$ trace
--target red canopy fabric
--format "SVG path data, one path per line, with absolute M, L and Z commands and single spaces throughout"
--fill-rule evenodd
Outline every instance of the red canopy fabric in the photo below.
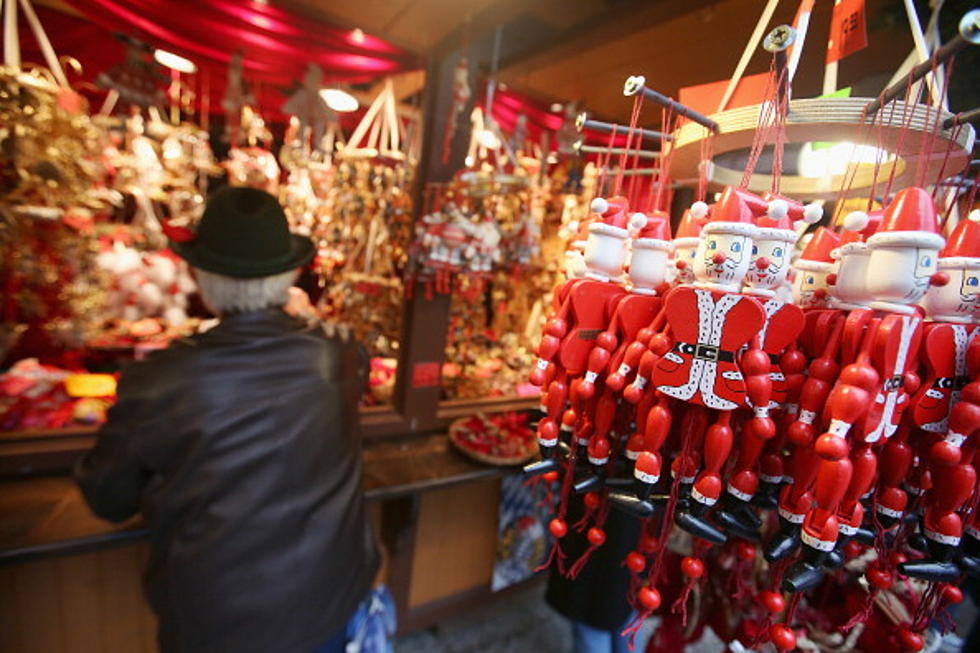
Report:
M 422 66 L 419 58 L 378 38 L 289 13 L 272 5 L 250 0 L 68 0 L 70 4 L 94 22 L 109 30 L 133 35 L 153 46 L 171 51 L 194 61 L 199 67 L 216 64 L 226 66 L 235 50 L 243 50 L 246 76 L 263 82 L 284 86 L 302 77 L 308 63 L 316 63 L 324 69 L 324 80 L 341 80 L 355 83 L 369 81 L 384 75 Z
M 88 19 L 37 5 L 36 12 L 58 55 L 73 57 L 83 65 L 81 80 L 69 71 L 69 81 L 91 99 L 95 111 L 105 96 L 105 90 L 97 90 L 93 83 L 98 74 L 109 70 L 126 59 L 126 45 L 113 35 L 123 34 L 191 59 L 199 67 L 196 75 L 182 75 L 182 82 L 197 94 L 195 105 L 200 112 L 204 98 L 211 115 L 224 113 L 220 103 L 226 88 L 228 60 L 236 49 L 244 51 L 244 74 L 264 119 L 282 123 L 288 118 L 281 111 L 288 89 L 301 82 L 308 62 L 318 62 L 324 69 L 324 82 L 341 81 L 352 83 L 375 80 L 387 74 L 420 66 L 418 58 L 368 34 L 358 43 L 349 31 L 297 18 L 277 8 L 251 1 L 214 0 L 204 1 L 168 0 L 70 0 Z M 24 62 L 44 65 L 44 60 L 32 32 L 21 18 L 19 31 Z M 356 113 L 339 115 L 345 129 L 351 129 L 363 113 L 364 107 Z M 160 67 L 160 88 L 168 84 L 167 71 Z M 167 22 L 157 26 L 148 16 L 161 14 Z M 209 35 L 206 39 L 200 30 L 206 28 Z M 215 21 L 224 22 L 220 30 Z

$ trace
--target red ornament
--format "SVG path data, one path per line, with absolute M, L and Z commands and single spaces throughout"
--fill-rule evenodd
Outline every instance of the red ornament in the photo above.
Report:
M 694 557 L 688 556 L 681 561 L 681 570 L 684 575 L 692 579 L 700 578 L 704 573 L 704 563 L 699 559 Z
M 640 573 L 646 568 L 646 557 L 637 551 L 631 551 L 626 557 L 626 566 L 632 573 Z
M 770 640 L 777 649 L 782 650 L 792 650 L 796 648 L 796 637 L 792 629 L 782 624 L 775 624 L 770 629 Z
M 638 593 L 638 600 L 645 610 L 652 612 L 656 610 L 661 605 L 661 595 L 657 590 L 651 587 L 642 587 Z
M 785 601 L 783 597 L 780 593 L 769 591 L 762 591 L 759 596 L 759 602 L 769 612 L 774 615 L 782 612 L 785 608 Z
M 567 533 L 568 529 L 566 522 L 562 519 L 556 518 L 551 520 L 549 527 L 549 531 L 555 538 L 560 539 L 564 537 Z
M 605 543 L 606 539 L 606 535 L 602 529 L 595 527 L 591 527 L 587 533 L 587 538 L 591 545 L 597 547 Z

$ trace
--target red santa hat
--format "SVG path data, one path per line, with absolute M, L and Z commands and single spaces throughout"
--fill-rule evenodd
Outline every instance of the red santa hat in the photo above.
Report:
M 700 240 L 700 234 L 704 224 L 710 211 L 709 205 L 702 201 L 697 201 L 692 204 L 690 208 L 684 212 L 679 223 L 673 242 L 674 248 L 692 248 L 697 246 Z
M 724 189 L 721 199 L 714 205 L 709 221 L 703 226 L 703 234 L 728 234 L 753 237 L 756 232 L 755 219 L 766 212 L 767 204 L 762 198 L 746 190 L 729 186 Z
M 876 232 L 880 225 L 884 210 L 879 209 L 870 212 L 854 211 L 847 214 L 842 221 L 844 230 L 841 237 L 839 246 L 831 252 L 833 258 L 838 259 L 843 255 L 867 249 L 866 240 Z
M 830 253 L 839 245 L 840 239 L 837 233 L 824 227 L 818 227 L 800 256 L 793 265 L 798 270 L 829 271 L 834 263 Z
M 968 218 L 959 222 L 951 234 L 945 248 L 940 253 L 937 264 L 938 268 L 959 268 L 980 269 L 980 210 L 974 210 L 969 214 Z
M 761 240 L 773 240 L 793 243 L 797 240 L 797 233 L 794 227 L 794 223 L 801 220 L 809 224 L 814 224 L 822 218 L 823 212 L 822 207 L 816 204 L 810 204 L 805 206 L 799 202 L 778 194 L 769 193 L 764 197 L 767 204 L 765 213 L 756 218 L 757 233 L 754 239 Z
M 916 247 L 941 249 L 946 242 L 939 233 L 936 208 L 931 195 L 921 188 L 909 187 L 898 192 L 893 200 L 885 210 L 880 224 L 875 234 L 866 239 L 868 244 L 872 249 L 878 247 Z
M 608 235 L 619 238 L 626 239 L 629 235 L 628 229 L 629 225 L 628 202 L 626 198 L 621 196 L 617 196 L 609 199 L 595 198 L 591 204 L 592 213 L 599 214 L 589 226 L 589 233 Z
M 672 247 L 669 223 L 669 215 L 661 210 L 656 210 L 647 214 L 635 213 L 631 219 L 631 223 L 640 229 L 632 239 L 632 248 L 637 249 L 655 249 L 670 251 Z

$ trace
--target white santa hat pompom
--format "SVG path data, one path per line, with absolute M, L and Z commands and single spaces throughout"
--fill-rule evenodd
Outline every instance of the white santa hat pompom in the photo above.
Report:
M 868 225 L 869 217 L 867 213 L 863 211 L 852 211 L 845 216 L 843 220 L 844 229 L 850 231 L 861 231 Z
M 641 212 L 635 212 L 630 216 L 629 223 L 630 228 L 635 231 L 639 231 L 645 227 L 647 223 L 647 217 Z
M 592 201 L 590 205 L 591 211 L 599 214 L 603 214 L 607 211 L 609 207 L 608 202 L 604 199 L 600 197 L 595 197 Z
M 803 221 L 808 224 L 814 224 L 820 221 L 823 216 L 823 206 L 814 202 L 809 204 L 805 205 L 803 212 Z
M 968 220 L 976 222 L 980 222 L 980 209 L 973 209 L 968 215 Z
M 709 208 L 706 202 L 700 200 L 693 203 L 690 208 L 690 215 L 696 219 L 701 219 L 707 216 Z
M 768 203 L 767 211 L 767 215 L 774 220 L 779 220 L 787 216 L 789 211 L 789 205 L 784 199 L 774 199 Z

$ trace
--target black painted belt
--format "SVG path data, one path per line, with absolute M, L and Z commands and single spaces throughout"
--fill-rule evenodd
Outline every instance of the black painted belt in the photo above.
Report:
M 734 352 L 727 350 L 722 350 L 716 346 L 697 343 L 697 344 L 679 342 L 674 345 L 674 351 L 682 354 L 693 355 L 695 359 L 701 359 L 716 362 L 720 361 L 729 362 L 734 362 Z
M 902 384 L 902 376 L 896 375 L 885 381 L 884 386 L 884 391 L 893 391 L 899 388 Z
M 959 376 L 955 377 L 939 377 L 934 380 L 932 387 L 939 389 L 945 389 L 962 390 L 969 380 L 969 377 L 963 376 Z

